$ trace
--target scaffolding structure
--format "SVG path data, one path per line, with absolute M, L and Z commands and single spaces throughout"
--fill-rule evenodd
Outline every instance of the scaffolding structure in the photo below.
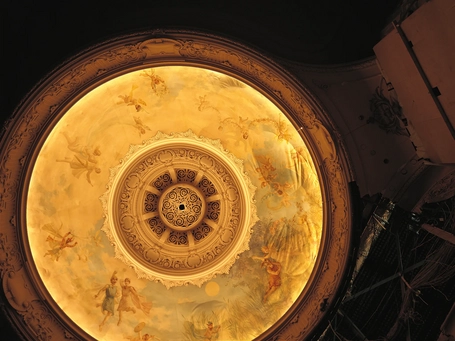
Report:
M 442 202 L 423 205 L 419 213 L 405 211 L 386 198 L 381 198 L 367 222 L 361 238 L 356 265 L 346 294 L 319 340 L 387 341 L 391 340 L 404 341 L 437 340 L 443 323 L 454 302 L 455 296 L 455 247 L 453 243 L 455 230 L 455 196 Z

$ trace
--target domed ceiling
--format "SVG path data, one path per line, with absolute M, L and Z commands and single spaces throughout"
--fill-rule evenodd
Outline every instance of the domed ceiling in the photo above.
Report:
M 246 340 L 274 337 L 298 339 L 311 334 L 334 302 L 346 269 L 350 246 L 349 165 L 330 132 L 333 127 L 324 112 L 306 90 L 276 64 L 252 50 L 225 39 L 192 32 L 157 31 L 128 36 L 94 47 L 70 61 L 35 90 L 10 124 L 2 157 L 3 193 L 18 193 L 2 196 L 3 215 L 11 228 L 3 235 L 1 252 L 4 291 L 10 304 L 25 321 L 22 327 L 43 339 L 59 339 L 61 324 L 66 337 L 105 340 L 143 339 L 178 340 Z M 12 242 L 24 250 L 13 252 Z M 20 286 L 34 288 L 25 294 Z
M 208 319 L 221 326 L 219 339 L 254 339 L 278 320 L 296 300 L 308 280 L 319 248 L 322 225 L 322 203 L 318 177 L 308 150 L 298 133 L 279 109 L 262 95 L 246 84 L 221 73 L 193 67 L 167 66 L 132 72 L 114 79 L 92 90 L 68 110 L 49 135 L 36 160 L 28 192 L 27 209 L 28 235 L 34 261 L 50 294 L 71 319 L 97 339 L 122 340 L 140 322 L 147 321 L 143 331 L 165 340 L 197 339 L 198 332 L 205 330 Z M 114 272 L 119 280 L 114 289 L 105 289 Z M 119 302 L 106 306 L 110 290 Z M 112 313 L 112 317 L 105 320 L 102 311 Z M 130 167 L 115 167 L 128 162 Z

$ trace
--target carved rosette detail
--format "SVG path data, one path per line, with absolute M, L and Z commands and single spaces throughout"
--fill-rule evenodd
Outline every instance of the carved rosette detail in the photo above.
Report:
M 164 219 L 171 228 L 182 229 L 186 229 L 194 227 L 204 213 L 204 206 L 199 194 L 188 186 L 181 186 L 179 185 L 172 188 L 162 196 L 163 198 L 158 208 Z
M 189 131 L 184 133 L 169 135 L 158 133 L 156 137 L 144 142 L 142 146 L 132 146 L 120 165 L 112 169 L 107 192 L 102 197 L 106 220 L 103 229 L 115 246 L 117 257 L 136 269 L 138 276 L 161 282 L 167 287 L 191 283 L 199 286 L 217 274 L 227 273 L 240 253 L 247 250 L 253 224 L 258 220 L 253 199 L 255 189 L 250 180 L 243 171 L 242 162 L 223 149 L 220 142 L 196 136 Z

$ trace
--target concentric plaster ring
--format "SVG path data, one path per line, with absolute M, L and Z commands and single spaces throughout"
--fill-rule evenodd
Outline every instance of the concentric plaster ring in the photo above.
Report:
M 219 141 L 196 136 L 190 131 L 169 135 L 161 133 L 140 145 L 132 146 L 119 165 L 112 169 L 107 190 L 101 198 L 106 219 L 103 228 L 115 248 L 116 257 L 135 269 L 139 277 L 161 282 L 167 287 L 189 284 L 201 285 L 218 274 L 227 273 L 240 253 L 247 250 L 253 224 L 258 220 L 253 198 L 255 189 L 250 180 L 243 170 L 242 162 L 223 148 Z

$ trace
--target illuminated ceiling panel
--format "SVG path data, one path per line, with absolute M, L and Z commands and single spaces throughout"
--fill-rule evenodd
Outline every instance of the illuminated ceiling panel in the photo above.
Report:
M 37 158 L 30 183 L 27 206 L 28 234 L 34 260 L 45 285 L 54 299 L 73 321 L 97 339 L 115 340 L 120 335 L 134 335 L 134 328 L 141 322 L 145 323 L 144 331 L 166 340 L 197 337 L 198 331 L 203 331 L 208 320 L 224 327 L 219 332 L 220 339 L 253 339 L 270 327 L 286 312 L 300 294 L 312 271 L 319 248 L 322 228 L 322 203 L 318 177 L 310 155 L 301 137 L 281 111 L 262 95 L 244 83 L 220 73 L 195 67 L 168 66 L 137 71 L 116 78 L 94 89 L 68 110 L 51 132 Z M 119 282 L 112 288 L 104 288 L 115 271 Z M 108 306 L 110 295 L 118 296 L 119 303 Z M 130 279 L 130 286 L 124 286 L 125 277 Z M 105 320 L 101 311 L 112 316 Z M 142 309 L 146 301 L 152 308 Z M 125 166 L 113 173 L 118 164 Z M 107 207 L 103 210 L 102 195 Z M 108 184 L 110 191 L 104 196 Z
M 50 311 L 52 318 L 35 330 L 26 321 L 25 330 L 59 339 L 58 324 L 65 325 L 65 333 L 81 339 L 117 340 L 140 338 L 150 334 L 161 340 L 197 340 L 211 334 L 221 340 L 245 340 L 277 336 L 298 340 L 312 333 L 335 299 L 346 268 L 350 244 L 349 170 L 343 152 L 338 150 L 330 132 L 333 126 L 308 92 L 283 70 L 268 59 L 230 41 L 189 32 L 170 32 L 162 37 L 154 37 L 161 32 L 130 36 L 98 46 L 70 61 L 37 88 L 10 126 L 11 137 L 21 133 L 21 143 L 6 139 L 3 169 L 18 177 L 16 206 L 3 203 L 10 221 L 20 233 L 8 237 L 24 247 L 24 256 L 31 266 L 23 268 L 20 256 L 5 283 L 7 299 L 18 313 L 43 310 Z M 20 293 L 20 280 L 35 282 L 30 293 Z

